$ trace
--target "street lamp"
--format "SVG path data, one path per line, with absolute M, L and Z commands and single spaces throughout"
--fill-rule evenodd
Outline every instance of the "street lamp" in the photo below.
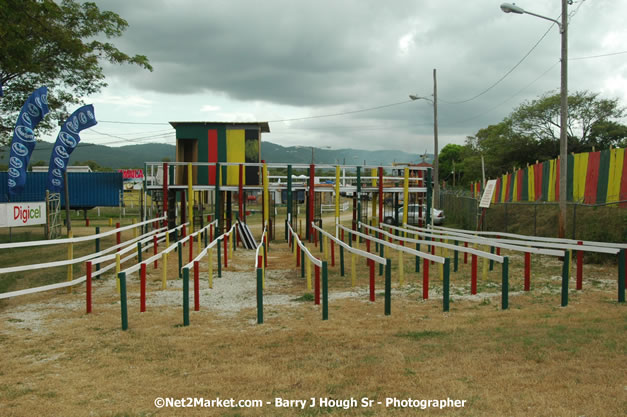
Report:
M 434 184 L 433 193 L 433 208 L 439 208 L 439 186 L 438 163 L 438 157 L 439 153 L 438 149 L 438 127 L 437 104 L 437 86 L 436 69 L 433 69 L 433 99 L 428 98 L 415 95 L 409 95 L 410 100 L 417 100 L 421 99 L 429 101 L 433 103 L 434 123 L 434 150 L 433 173 L 433 180 Z
M 560 210 L 559 223 L 559 237 L 564 239 L 565 235 L 566 218 L 567 182 L 567 153 L 568 149 L 567 136 L 568 106 L 567 71 L 568 49 L 567 37 L 568 21 L 568 5 L 573 0 L 561 0 L 562 11 L 561 16 L 561 22 L 551 18 L 527 11 L 514 4 L 504 3 L 500 6 L 501 10 L 506 13 L 527 14 L 540 18 L 551 21 L 557 24 L 560 30 L 561 36 L 561 82 L 560 95 L 561 99 L 560 120 L 560 177 L 559 184 L 560 188 L 559 203 Z

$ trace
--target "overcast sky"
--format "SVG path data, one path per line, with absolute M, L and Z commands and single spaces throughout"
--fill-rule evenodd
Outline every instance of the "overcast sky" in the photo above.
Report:
M 127 31 L 113 42 L 126 53 L 147 55 L 154 69 L 152 73 L 135 66 L 105 66 L 108 85 L 100 94 L 85 98 L 86 103 L 94 103 L 99 124 L 81 135 L 84 142 L 120 145 L 133 143 L 102 135 L 109 134 L 142 142 L 175 143 L 174 130 L 167 125 L 147 125 L 172 121 L 270 121 L 271 132 L 262 139 L 286 146 L 299 145 L 339 148 L 398 149 L 416 153 L 433 152 L 433 105 L 426 100 L 409 101 L 408 94 L 433 97 L 433 68 L 437 69 L 440 148 L 449 143 L 463 144 L 465 137 L 488 125 L 498 123 L 524 101 L 533 99 L 548 91 L 558 92 L 560 83 L 560 34 L 555 24 L 529 15 L 504 14 L 499 7 L 501 0 L 391 0 L 279 1 L 209 0 L 95 0 L 101 9 L 114 11 L 130 23 Z M 572 59 L 627 51 L 627 1 L 579 0 L 570 5 L 569 55 Z M 627 53 L 602 57 L 569 61 L 569 90 L 591 90 L 605 97 L 618 97 L 627 106 Z M 532 12 L 558 19 L 561 0 L 521 0 L 518 5 Z M 497 82 L 525 56 L 548 30 L 545 37 L 516 70 L 484 94 L 474 98 Z M 400 104 L 362 112 L 357 111 L 396 103 Z M 310 118 L 317 116 L 348 112 L 341 116 Z M 134 122 L 138 125 L 108 123 L 104 121 Z M 309 117 L 304 120 L 278 121 Z

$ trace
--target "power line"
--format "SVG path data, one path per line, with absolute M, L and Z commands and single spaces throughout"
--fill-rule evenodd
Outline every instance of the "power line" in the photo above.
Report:
M 494 83 L 481 92 L 471 98 L 459 101 L 455 101 L 449 102 L 444 100 L 440 100 L 444 103 L 449 104 L 461 104 L 469 102 L 474 100 L 480 97 L 488 92 L 499 84 L 513 72 L 517 67 L 521 65 L 524 60 L 529 56 L 548 34 L 555 24 L 556 23 L 552 23 L 547 30 L 533 46 L 517 63 L 498 80 Z
M 414 100 L 404 100 L 404 101 L 382 105 L 374 107 L 356 110 L 337 113 L 321 115 L 294 118 L 274 120 L 269 120 L 268 122 L 276 123 L 281 122 L 304 120 L 322 118 L 330 117 L 339 116 L 358 113 L 396 106 L 403 104 L 406 104 Z
M 598 55 L 590 56 L 579 57 L 573 58 L 569 58 L 569 60 L 581 60 L 597 58 L 612 56 L 624 54 L 627 54 L 627 51 L 621 51 L 617 52 Z

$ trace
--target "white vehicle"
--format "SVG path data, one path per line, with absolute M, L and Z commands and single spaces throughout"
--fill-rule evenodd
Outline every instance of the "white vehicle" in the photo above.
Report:
M 409 204 L 408 207 L 408 214 L 407 223 L 411 225 L 418 225 L 418 221 L 421 220 L 425 221 L 426 219 L 425 212 L 426 208 L 423 204 L 422 209 L 422 217 L 419 217 L 420 213 L 419 204 Z M 431 215 L 432 213 L 433 223 L 435 225 L 441 225 L 444 223 L 445 217 L 443 210 L 432 208 Z M 383 221 L 387 224 L 394 225 L 396 222 L 394 216 L 386 216 Z M 401 206 L 398 210 L 398 215 L 399 223 L 402 223 L 403 213 L 403 207 Z

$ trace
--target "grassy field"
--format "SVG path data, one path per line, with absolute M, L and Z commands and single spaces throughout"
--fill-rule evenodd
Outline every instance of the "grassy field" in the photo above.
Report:
M 441 281 L 434 265 L 431 269 L 431 299 L 422 301 L 422 274 L 414 273 L 413 259 L 405 255 L 405 285 L 399 284 L 397 259 L 394 253 L 392 316 L 383 315 L 383 278 L 377 275 L 376 302 L 368 302 L 367 271 L 364 261 L 357 261 L 357 286 L 351 286 L 349 261 L 345 277 L 340 276 L 338 265 L 330 269 L 329 321 L 324 321 L 285 243 L 272 243 L 264 295 L 265 324 L 256 325 L 254 255 L 251 251 L 237 250 L 222 278 L 215 277 L 209 289 L 206 264 L 202 263 L 200 275 L 201 311 L 191 311 L 191 326 L 182 328 L 181 285 L 176 268 L 176 253 L 169 257 L 168 290 L 160 290 L 160 269 L 148 268 L 148 312 L 139 313 L 139 281 L 136 275 L 129 277 L 129 331 L 121 332 L 119 299 L 112 274 L 94 282 L 94 313 L 85 315 L 84 286 L 77 287 L 72 294 L 56 291 L 4 301 L 0 306 L 0 416 L 225 416 L 403 416 L 407 415 L 470 416 L 623 416 L 627 407 L 627 379 L 624 372 L 627 353 L 627 306 L 616 303 L 616 269 L 614 265 L 585 265 L 583 291 L 571 290 L 569 307 L 560 307 L 560 262 L 553 258 L 533 256 L 531 292 L 522 292 L 522 257 L 510 253 L 510 310 L 500 310 L 500 267 L 479 282 L 479 295 L 470 296 L 470 262 L 452 275 L 451 312 L 442 313 Z M 251 400 L 262 400 L 262 408 L 156 408 L 153 401 L 158 397 Z M 369 398 L 373 406 L 344 408 L 321 405 L 301 408 L 275 407 L 276 398 L 309 401 L 311 397 L 341 400 Z M 385 406 L 386 398 L 429 400 L 465 400 L 464 408 L 426 409 Z M 19 256 L 35 259 L 42 250 L 26 249 Z M 0 255 L 3 266 L 19 255 L 12 253 Z M 24 274 L 30 285 L 38 282 L 36 274 Z M 64 247 L 46 255 L 64 258 Z

